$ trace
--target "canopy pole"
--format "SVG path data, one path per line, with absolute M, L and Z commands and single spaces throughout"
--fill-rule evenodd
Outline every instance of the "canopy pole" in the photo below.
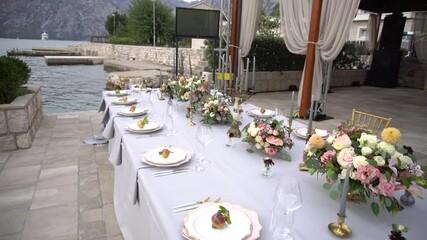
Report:
M 306 115 L 306 111 L 310 108 L 309 104 L 310 104 L 312 92 L 312 86 L 314 71 L 316 42 L 318 41 L 320 22 L 322 4 L 323 0 L 313 0 L 312 5 L 312 10 L 310 23 L 310 27 L 308 39 L 306 60 L 305 67 L 301 100 L 301 103 L 299 113 L 299 117 L 302 118 L 307 119 Z
M 236 53 L 237 39 L 238 24 L 239 6 L 239 0 L 233 0 L 232 9 L 231 29 L 231 33 L 230 48 L 229 50 L 231 55 L 230 68 L 230 75 L 229 88 L 232 88 L 233 86 L 232 84 L 236 76 L 236 73 L 234 72 L 235 68 Z M 233 80 L 232 77 L 231 72 L 235 74 L 234 75 Z

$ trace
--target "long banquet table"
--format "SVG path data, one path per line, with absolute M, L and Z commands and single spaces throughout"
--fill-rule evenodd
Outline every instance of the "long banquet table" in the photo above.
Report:
M 303 206 L 295 212 L 295 239 L 339 239 L 329 232 L 327 225 L 337 220 L 339 201 L 330 199 L 328 191 L 323 190 L 324 176 L 311 176 L 306 172 L 299 171 L 298 166 L 302 159 L 302 154 L 305 144 L 305 140 L 292 136 L 295 146 L 289 152 L 292 158 L 291 163 L 274 157 L 273 176 L 268 178 L 261 176 L 264 154 L 259 152 L 249 153 L 245 150 L 249 145 L 239 139 L 233 139 L 234 146 L 230 147 L 225 146 L 227 126 L 213 124 L 214 139 L 206 148 L 206 157 L 213 162 L 202 172 L 193 171 L 161 177 L 154 177 L 154 173 L 165 169 L 150 167 L 140 161 L 141 153 L 154 148 L 172 145 L 191 150 L 198 126 L 187 126 L 188 120 L 185 116 L 185 107 L 189 103 L 179 103 L 179 115 L 175 122 L 176 133 L 172 136 L 164 136 L 164 130 L 146 135 L 129 133 L 125 127 L 135 118 L 116 117 L 119 110 L 130 107 L 110 104 L 117 97 L 109 97 L 104 91 L 102 103 L 104 110 L 103 123 L 110 127 L 108 134 L 111 138 L 109 148 L 109 160 L 114 164 L 114 204 L 117 220 L 124 238 L 128 240 L 139 239 L 183 239 L 181 232 L 184 218 L 188 212 L 173 213 L 172 207 L 185 203 L 205 199 L 208 195 L 213 200 L 220 196 L 222 202 L 234 203 L 258 212 L 260 222 L 263 227 L 260 239 L 272 239 L 269 229 L 270 219 L 273 207 L 273 197 L 277 179 L 282 176 L 295 176 L 300 183 L 303 201 Z M 394 217 L 390 216 L 383 208 L 377 218 L 370 210 L 370 204 L 347 204 L 347 216 L 346 223 L 354 230 L 351 239 L 387 239 L 392 223 L 398 223 L 409 227 L 410 231 L 404 234 L 409 240 L 427 239 L 427 228 L 425 222 L 427 218 L 427 205 L 424 200 L 416 199 L 416 205 L 407 208 Z M 151 121 L 162 122 L 162 116 L 166 108 L 167 101 L 160 101 L 156 107 L 156 115 Z M 245 112 L 241 114 L 243 123 L 242 127 L 254 119 Z M 304 127 L 301 123 L 294 121 L 293 127 Z M 244 109 L 246 111 L 256 106 L 245 104 Z M 196 162 L 190 161 L 185 167 L 192 167 Z M 200 117 L 196 115 L 194 122 L 199 125 Z M 395 197 L 399 197 L 403 192 L 399 191 Z

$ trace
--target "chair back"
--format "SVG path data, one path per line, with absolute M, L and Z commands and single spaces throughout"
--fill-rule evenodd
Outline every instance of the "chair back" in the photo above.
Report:
M 385 128 L 389 127 L 389 126 L 391 122 L 392 118 L 386 118 L 368 113 L 362 112 L 355 109 L 353 109 L 351 123 L 354 125 L 362 126 L 362 125 L 369 129 L 371 129 L 373 133 L 377 135 Z

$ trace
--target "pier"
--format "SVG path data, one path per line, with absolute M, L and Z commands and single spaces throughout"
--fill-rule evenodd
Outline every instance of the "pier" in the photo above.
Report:
M 85 65 L 89 65 L 102 64 L 106 60 L 113 59 L 108 57 L 94 56 L 45 56 L 45 61 L 47 65 L 79 65 L 77 64 Z

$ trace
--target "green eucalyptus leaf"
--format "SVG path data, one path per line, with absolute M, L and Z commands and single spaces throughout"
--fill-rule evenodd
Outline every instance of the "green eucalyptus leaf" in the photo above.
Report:
M 408 188 L 409 188 L 411 184 L 409 180 L 407 178 L 403 177 L 401 179 L 402 184 L 403 184 Z
M 254 150 L 249 148 L 245 150 L 250 153 L 254 153 Z
M 391 180 L 391 176 L 390 172 L 386 171 L 385 174 L 386 178 L 388 182 Z
M 374 160 L 370 159 L 366 159 L 366 160 L 371 166 L 376 167 L 378 166 L 377 162 Z
M 374 202 L 372 202 L 371 205 L 371 209 L 373 213 L 377 216 L 378 216 L 379 212 L 379 207 L 378 203 Z
M 332 186 L 332 184 L 328 183 L 324 183 L 323 185 L 323 189 L 328 190 L 330 190 Z
M 330 193 L 330 197 L 335 200 L 338 199 L 339 195 L 339 194 L 336 190 L 332 190 Z
M 389 198 L 385 198 L 384 200 L 385 206 L 389 208 L 390 207 L 392 206 L 392 202 Z

